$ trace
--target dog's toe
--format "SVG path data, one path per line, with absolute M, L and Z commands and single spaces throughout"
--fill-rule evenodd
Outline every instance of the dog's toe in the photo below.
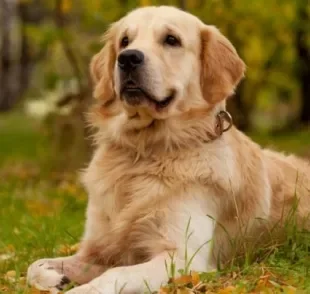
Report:
M 65 287 L 71 283 L 70 279 L 66 276 L 62 276 L 62 278 L 59 284 L 55 286 L 57 287 L 56 288 L 60 290 L 64 290 Z
M 54 294 L 58 293 L 62 290 L 70 283 L 70 279 L 64 275 L 56 271 L 52 265 L 50 264 L 48 259 L 43 259 L 35 262 L 28 268 L 27 275 L 27 283 L 32 286 L 39 290 L 48 291 Z

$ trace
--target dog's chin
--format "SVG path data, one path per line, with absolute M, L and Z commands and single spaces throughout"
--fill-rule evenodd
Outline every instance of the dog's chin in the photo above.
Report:
M 152 117 L 142 116 L 139 115 L 141 114 L 137 114 L 136 116 L 130 118 L 129 116 L 128 119 L 124 128 L 127 132 L 131 133 L 132 132 L 136 132 L 148 129 L 153 129 L 157 121 L 157 120 Z
M 175 97 L 175 92 L 173 91 L 167 96 L 161 99 L 159 99 L 145 90 L 141 88 L 137 87 L 124 87 L 121 92 L 120 94 L 121 98 L 126 105 L 131 108 L 141 108 L 141 107 L 145 108 L 145 107 L 149 108 L 153 111 L 157 112 L 161 112 L 169 107 L 172 103 Z

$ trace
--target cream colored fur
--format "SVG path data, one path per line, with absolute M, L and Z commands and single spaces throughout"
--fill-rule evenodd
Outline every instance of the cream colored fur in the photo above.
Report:
M 233 92 L 244 73 L 245 67 L 232 45 L 216 28 L 204 24 L 197 18 L 175 8 L 162 6 L 137 9 L 110 27 L 105 37 L 105 46 L 93 59 L 91 65 L 96 106 L 90 113 L 91 124 L 97 128 L 96 142 L 97 146 L 93 159 L 83 174 L 83 180 L 89 196 L 84 234 L 79 252 L 72 257 L 40 260 L 31 265 L 28 271 L 28 283 L 56 293 L 67 281 L 64 276 L 83 285 L 66 293 L 118 293 L 125 284 L 122 293 L 143 293 L 146 280 L 152 290 L 156 290 L 169 279 L 164 266 L 170 263 L 172 257 L 177 269 L 186 267 L 185 246 L 188 251 L 188 260 L 196 252 L 190 267 L 198 271 L 207 271 L 214 268 L 217 262 L 224 263 L 231 258 L 234 251 L 243 252 L 244 246 L 231 248 L 229 239 L 240 240 L 241 246 L 244 238 L 256 240 L 277 222 L 283 221 L 296 196 L 301 203 L 296 212 L 299 221 L 310 213 L 310 164 L 298 158 L 262 149 L 234 127 L 215 140 L 211 140 L 210 135 L 215 133 L 216 114 L 225 108 L 225 101 Z M 130 106 L 120 98 L 120 82 L 115 59 L 122 50 L 119 45 L 124 33 L 131 39 L 127 47 L 142 50 L 147 57 L 144 82 L 147 88 L 159 102 L 173 87 L 176 97 L 168 107 L 159 111 L 151 105 Z M 161 41 L 167 33 L 176 34 L 181 40 L 181 48 L 165 48 Z M 190 235 L 186 245 L 186 229 Z

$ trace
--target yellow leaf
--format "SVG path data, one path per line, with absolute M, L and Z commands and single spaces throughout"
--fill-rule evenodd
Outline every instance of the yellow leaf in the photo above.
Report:
M 15 277 L 16 275 L 16 271 L 12 270 L 10 271 L 8 271 L 5 276 L 8 277 Z
M 16 278 L 16 272 L 17 271 L 12 270 L 8 271 L 4 276 L 4 279 L 9 282 L 15 282 Z
M 218 294 L 229 294 L 234 293 L 232 292 L 236 289 L 235 288 L 234 286 L 229 286 L 225 288 L 218 291 Z
M 159 291 L 159 294 L 169 294 L 169 288 L 167 287 L 161 287 Z
M 4 254 L 0 254 L 0 261 L 6 261 L 11 259 L 15 256 L 14 253 L 2 253 Z
M 277 283 L 275 281 L 269 280 L 268 282 L 273 286 L 276 288 L 279 288 L 280 290 L 281 286 Z
M 9 287 L 5 286 L 0 286 L 0 293 L 9 292 Z
M 185 284 L 191 283 L 192 281 L 192 276 L 188 275 L 185 275 L 181 276 L 173 280 L 174 284 L 180 285 Z
M 50 294 L 50 291 L 46 291 L 35 289 L 37 288 L 32 287 L 31 290 L 32 291 L 29 293 L 33 294 Z
M 36 215 L 42 216 L 44 215 L 48 215 L 51 211 L 49 203 L 46 203 L 34 200 L 27 200 L 25 204 L 26 204 L 27 209 L 32 213 Z
M 297 289 L 295 287 L 289 286 L 285 286 L 287 287 L 283 287 L 283 290 L 285 294 L 293 294 L 297 293 Z
M 26 285 L 26 278 L 24 277 L 20 277 L 18 281 L 20 285 Z
M 19 229 L 15 227 L 14 227 L 13 231 L 15 235 L 19 235 L 20 233 Z
M 14 245 L 10 244 L 7 245 L 7 250 L 10 252 L 15 252 L 15 248 Z
M 74 253 L 78 251 L 80 244 L 81 243 L 77 243 L 75 244 L 70 247 L 70 250 Z
M 77 252 L 77 251 L 79 247 L 79 243 L 72 245 L 61 245 L 58 250 L 58 254 L 65 255 L 71 255 Z
M 194 294 L 194 292 L 187 288 L 183 289 L 177 289 L 177 290 L 176 294 Z
M 200 281 L 200 277 L 198 273 L 193 271 L 192 273 L 191 271 L 192 282 L 194 286 L 198 284 Z

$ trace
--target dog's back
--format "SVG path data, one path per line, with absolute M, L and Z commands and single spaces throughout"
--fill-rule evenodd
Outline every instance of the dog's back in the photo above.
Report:
M 263 151 L 266 156 L 266 161 L 273 195 L 272 199 L 271 218 L 275 221 L 281 218 L 285 221 L 285 217 L 292 217 L 296 216 L 298 220 L 303 221 L 304 226 L 308 228 L 310 227 L 308 219 L 310 214 L 310 165 L 309 161 L 300 158 L 294 155 L 287 156 L 277 152 L 265 149 Z

